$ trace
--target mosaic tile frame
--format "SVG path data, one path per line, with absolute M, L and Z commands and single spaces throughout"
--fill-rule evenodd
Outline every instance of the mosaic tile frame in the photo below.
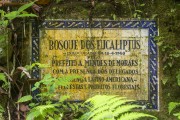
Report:
M 159 89 L 158 70 L 158 50 L 157 46 L 155 42 L 155 38 L 158 34 L 157 25 L 155 21 L 151 20 L 132 20 L 112 21 L 94 21 L 90 23 L 89 21 L 84 21 L 64 20 L 46 20 L 41 24 L 40 24 L 36 22 L 32 22 L 32 53 L 31 58 L 32 63 L 40 61 L 39 60 L 40 53 L 39 50 L 39 40 L 40 40 L 39 36 L 40 28 L 47 29 L 61 29 L 70 28 L 68 29 L 77 28 L 75 29 L 82 28 L 101 28 L 105 29 L 112 28 L 121 28 L 132 29 L 137 28 L 142 29 L 148 29 L 149 31 L 149 38 L 148 42 L 149 50 L 149 62 L 148 60 L 149 66 L 149 71 L 148 69 L 149 75 L 149 81 L 148 79 L 149 85 L 149 96 L 147 102 L 146 100 L 142 100 L 138 101 L 138 104 L 146 106 L 145 107 L 145 109 L 154 110 L 159 110 Z M 41 76 L 37 68 L 36 67 L 32 72 L 32 77 L 37 79 Z

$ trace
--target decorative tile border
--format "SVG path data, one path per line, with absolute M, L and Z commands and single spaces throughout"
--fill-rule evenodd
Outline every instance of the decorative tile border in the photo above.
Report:
M 148 101 L 143 101 L 145 100 L 139 101 L 138 102 L 139 104 L 144 105 L 145 105 L 146 109 L 151 109 L 158 110 L 159 108 L 159 89 L 158 84 L 159 86 L 158 77 L 158 53 L 157 46 L 154 39 L 158 34 L 156 22 L 154 21 L 141 20 L 141 21 L 136 20 L 112 21 L 93 21 L 90 25 L 90 22 L 88 21 L 80 21 L 62 20 L 45 20 L 41 25 L 42 28 L 49 29 L 61 29 L 86 28 L 100 28 L 104 29 L 113 28 L 124 28 L 131 29 L 135 28 L 144 29 L 148 29 L 149 31 L 149 42 L 148 40 L 149 48 L 149 95 Z M 40 26 L 38 23 L 34 22 L 32 24 L 32 63 L 40 61 L 39 60 L 39 30 L 38 26 Z M 34 78 L 39 78 L 39 71 L 36 69 L 35 68 L 32 72 L 33 79 Z

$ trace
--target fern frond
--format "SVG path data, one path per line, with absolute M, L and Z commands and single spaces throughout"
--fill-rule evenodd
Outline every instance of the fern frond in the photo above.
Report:
M 45 120 L 45 118 L 48 114 L 52 114 L 54 111 L 58 111 L 55 107 L 59 105 L 56 104 L 51 104 L 47 105 L 42 105 L 35 107 L 31 110 L 30 111 L 28 115 L 27 116 L 27 120 L 34 120 L 35 118 L 44 118 Z M 38 120 L 40 119 L 36 119 Z
M 88 117 L 90 118 L 97 115 L 97 114 L 102 113 L 103 113 L 109 110 L 109 106 L 105 105 L 106 106 L 98 107 L 99 108 L 95 107 L 91 112 L 93 113 Z
M 105 95 L 97 95 L 89 99 L 84 103 L 88 103 L 89 102 L 94 106 L 96 107 L 92 107 L 92 111 L 95 109 L 100 108 L 106 105 L 108 105 L 109 101 L 112 99 L 116 98 L 117 96 L 116 95 L 112 96 L 114 95 L 109 96 Z
M 33 120 L 42 114 L 39 112 L 41 111 L 31 110 L 28 114 L 26 118 L 26 120 Z
M 121 100 L 125 100 L 127 98 L 123 97 L 117 97 L 115 98 L 111 98 L 113 99 L 109 100 L 108 104 L 111 105 Z
M 105 111 L 103 112 L 102 112 L 98 114 L 97 114 L 94 116 L 93 116 L 92 120 L 115 120 L 115 119 L 112 112 L 110 111 Z M 88 120 L 91 120 L 91 117 L 89 117 Z
M 132 104 L 129 102 L 134 102 L 134 100 L 129 100 L 123 97 L 120 97 L 116 95 L 112 96 L 102 95 L 97 95 L 87 100 L 85 103 L 87 102 L 88 103 L 90 102 L 92 105 L 90 110 L 87 114 L 83 115 L 83 117 L 79 120 L 113 120 L 120 116 L 119 120 L 135 120 L 142 117 L 150 117 L 155 119 L 157 118 L 153 116 L 148 114 L 136 112 L 132 112 L 132 110 L 135 108 L 139 108 L 143 106 Z
M 81 116 L 78 120 L 88 120 L 88 117 L 93 113 L 91 112 L 87 112 Z
M 92 104 L 96 106 L 96 105 L 103 104 L 104 104 L 105 101 L 108 101 L 113 98 L 117 97 L 117 95 L 113 95 L 109 96 L 105 95 L 97 95 L 93 97 L 88 99 L 86 102 L 87 104 L 87 102 L 91 102 Z
M 142 107 L 139 105 L 133 105 L 129 104 L 131 105 L 124 105 L 119 107 L 113 111 L 113 115 L 116 117 L 120 115 L 121 114 L 131 111 L 133 109 Z
M 129 100 L 125 99 L 127 100 L 121 100 L 115 103 L 110 106 L 110 110 L 111 108 L 112 110 L 124 104 L 127 104 L 129 102 L 133 102 L 135 100 Z
M 151 115 L 143 113 L 136 112 L 132 112 L 130 113 L 126 113 L 120 116 L 117 120 L 136 120 L 140 118 L 146 117 L 150 117 L 154 119 L 155 120 L 157 120 L 157 118 Z
M 55 106 L 57 105 L 51 104 L 47 105 L 44 105 L 38 106 L 35 108 L 37 111 L 38 109 L 41 114 L 41 115 L 45 116 L 43 115 L 50 109 L 55 109 Z

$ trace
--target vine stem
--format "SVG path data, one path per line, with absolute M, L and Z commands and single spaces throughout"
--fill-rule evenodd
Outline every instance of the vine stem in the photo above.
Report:
M 9 83 L 8 88 L 8 97 L 7 106 L 8 116 L 8 120 L 11 120 L 10 105 L 10 100 L 8 99 L 11 99 L 11 84 L 9 78 L 8 81 L 8 85 Z M 6 38 L 7 50 L 7 63 L 8 75 L 10 73 L 9 66 L 9 39 L 8 41 L 7 36 L 6 34 Z
M 11 82 L 9 78 L 8 81 L 8 85 L 9 83 L 8 88 L 8 95 L 7 108 L 8 116 L 8 120 L 11 120 L 10 106 L 11 92 Z M 8 29 L 6 29 L 6 35 L 5 40 L 6 38 L 7 52 L 7 68 L 8 72 L 7 70 L 8 74 L 10 74 L 10 70 L 9 66 L 10 68 L 9 59 L 9 42 L 10 44 L 8 37 L 7 39 L 8 35 Z M 9 6 L 8 5 L 7 12 L 11 11 L 10 10 Z
M 128 6 L 130 11 L 130 15 L 131 17 L 129 18 L 132 18 L 132 10 L 130 5 L 129 0 L 127 0 Z

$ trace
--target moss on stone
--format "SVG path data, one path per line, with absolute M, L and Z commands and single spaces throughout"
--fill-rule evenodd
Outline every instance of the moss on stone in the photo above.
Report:
M 9 39 L 8 41 L 10 41 L 11 38 L 10 38 L 11 36 L 10 32 L 9 34 L 9 38 L 8 35 L 4 34 L 5 32 L 4 31 L 0 31 L 1 34 L 4 35 L 4 39 L 1 39 L 0 42 L 0 65 L 5 65 L 7 61 L 7 57 L 9 60 L 12 54 L 12 47 L 10 42 L 8 42 L 7 43 L 7 39 Z M 8 55 L 7 53 L 8 51 Z
M 101 18 L 110 18 L 112 15 L 113 14 L 115 13 L 115 9 L 113 5 L 109 3 L 103 2 L 99 2 L 101 3 L 97 3 L 97 6 L 96 4 L 93 12 L 94 17 Z
M 46 19 L 70 19 L 68 18 L 75 19 L 87 19 L 89 16 L 89 11 L 90 5 L 88 3 L 84 2 L 71 2 L 67 3 L 67 2 L 63 4 L 58 4 L 52 5 L 54 6 L 50 9 L 47 9 L 44 13 L 44 14 L 46 17 Z

